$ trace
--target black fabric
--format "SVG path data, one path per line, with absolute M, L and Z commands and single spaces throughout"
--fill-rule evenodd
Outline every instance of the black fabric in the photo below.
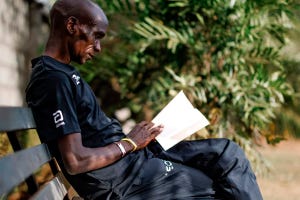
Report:
M 70 175 L 62 168 L 63 172 L 68 180 L 80 195 L 86 199 L 106 199 L 115 200 L 119 199 L 130 200 L 148 199 L 163 200 L 214 199 L 258 200 L 262 199 L 252 171 L 249 163 L 242 151 L 235 143 L 226 139 L 183 142 L 164 152 L 158 143 L 153 142 L 145 149 L 131 153 L 109 166 L 77 175 Z M 125 137 L 120 125 L 116 120 L 107 117 L 100 108 L 92 91 L 86 82 L 82 80 L 78 72 L 72 66 L 61 63 L 47 56 L 42 56 L 32 61 L 33 69 L 31 79 L 26 90 L 26 99 L 28 104 L 32 109 L 37 125 L 38 132 L 42 141 L 48 143 L 51 153 L 55 155 L 60 165 L 64 166 L 55 140 L 62 136 L 78 132 L 81 133 L 83 145 L 89 147 L 97 147 L 104 146 Z
M 178 199 L 182 200 L 191 199 L 215 199 L 215 192 L 213 182 L 209 177 L 199 170 L 186 166 L 182 164 L 169 161 L 157 158 L 152 158 L 145 161 L 140 172 L 138 177 L 140 182 L 135 185 L 131 188 L 129 192 L 124 199 L 129 200 L 152 199 Z
M 184 141 L 175 146 L 167 151 L 162 151 L 156 154 L 158 157 L 175 162 L 182 163 L 193 168 L 200 170 L 209 176 L 214 182 L 215 189 L 217 193 L 217 196 L 221 196 L 226 199 L 235 200 L 261 200 L 262 198 L 256 179 L 255 175 L 252 170 L 250 164 L 241 148 L 235 143 L 227 139 L 221 138 L 210 139 L 195 141 Z
M 74 67 L 59 62 L 47 56 L 42 56 L 32 61 L 33 69 L 30 81 L 26 89 L 26 100 L 30 108 L 32 108 L 34 116 L 37 122 L 37 129 L 43 142 L 48 142 L 56 139 L 63 135 L 78 132 L 82 134 L 83 142 L 86 147 L 95 147 L 104 146 L 115 141 L 117 141 L 124 137 L 119 122 L 114 119 L 108 118 L 100 108 L 95 97 L 88 84 L 82 79 Z M 61 119 L 60 114 L 56 112 L 61 112 L 63 120 L 55 123 L 55 115 L 57 120 Z

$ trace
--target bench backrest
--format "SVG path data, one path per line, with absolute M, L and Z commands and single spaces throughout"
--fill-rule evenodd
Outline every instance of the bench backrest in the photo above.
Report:
M 17 186 L 25 181 L 28 187 L 28 192 L 32 199 L 67 199 L 67 187 L 55 159 L 50 154 L 46 144 L 40 144 L 36 146 L 24 149 L 23 149 L 18 140 L 17 134 L 21 131 L 37 128 L 31 111 L 29 108 L 17 107 L 0 107 L 0 134 L 4 134 L 6 133 L 12 146 L 14 153 L 12 153 L 0 158 L 0 198 L 8 194 Z M 34 175 L 37 170 L 45 164 L 49 163 L 49 164 L 53 174 L 53 179 L 40 187 L 36 182 Z

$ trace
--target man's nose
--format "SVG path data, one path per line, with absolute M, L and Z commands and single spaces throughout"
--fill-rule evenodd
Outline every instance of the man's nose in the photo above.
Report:
M 101 46 L 100 41 L 96 40 L 94 46 L 95 53 L 96 52 L 101 52 Z

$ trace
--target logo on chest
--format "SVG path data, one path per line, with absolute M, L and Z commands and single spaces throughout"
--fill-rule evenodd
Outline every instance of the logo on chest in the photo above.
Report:
M 80 76 L 78 76 L 75 74 L 73 74 L 72 77 L 75 81 L 76 85 L 79 85 L 80 83 Z

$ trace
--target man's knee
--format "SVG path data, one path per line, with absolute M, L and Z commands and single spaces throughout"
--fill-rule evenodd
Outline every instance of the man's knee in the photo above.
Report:
M 247 168 L 251 168 L 250 165 L 250 164 L 244 152 L 244 151 L 238 144 L 231 140 L 226 138 L 222 138 L 221 140 L 220 138 L 220 143 L 223 148 L 223 152 L 220 155 L 220 157 L 218 163 L 218 167 L 221 167 L 223 171 L 224 172 L 230 169 L 232 169 L 236 167 Z

